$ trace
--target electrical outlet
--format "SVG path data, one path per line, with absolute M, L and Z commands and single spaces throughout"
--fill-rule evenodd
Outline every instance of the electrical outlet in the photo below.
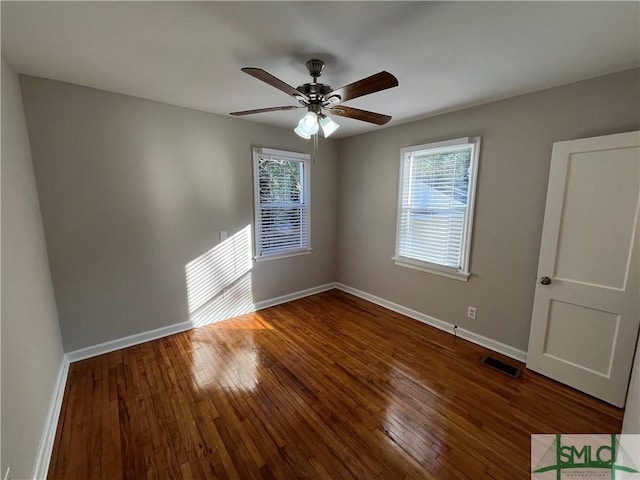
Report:
M 223 296 L 223 299 L 227 299 L 229 297 L 230 293 L 230 288 L 223 288 L 222 292 Z
M 468 318 L 472 319 L 476 319 L 476 311 L 477 313 L 476 307 L 470 306 L 468 306 L 467 315 Z

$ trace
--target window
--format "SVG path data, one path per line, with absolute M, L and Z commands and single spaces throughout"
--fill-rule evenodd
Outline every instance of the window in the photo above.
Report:
M 397 265 L 423 270 L 466 281 L 469 276 L 469 257 L 475 186 L 480 140 L 477 136 L 405 148 L 401 150 L 400 182 L 395 261 Z
M 253 152 L 254 168 L 255 227 L 256 243 L 256 260 L 259 261 L 306 253 L 310 253 L 310 168 L 309 155 L 259 148 L 255 148 Z

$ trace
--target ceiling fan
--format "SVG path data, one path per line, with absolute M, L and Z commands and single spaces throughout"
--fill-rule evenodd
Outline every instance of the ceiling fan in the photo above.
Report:
M 321 75 L 325 65 L 323 61 L 318 59 L 311 59 L 305 63 L 309 73 L 313 80 L 294 88 L 266 71 L 259 68 L 247 67 L 240 70 L 294 97 L 301 104 L 231 112 L 230 115 L 239 116 L 259 113 L 307 108 L 307 112 L 302 118 L 294 130 L 296 134 L 308 140 L 322 128 L 323 133 L 326 138 L 340 126 L 322 111 L 338 116 L 346 117 L 379 125 L 383 125 L 391 120 L 391 116 L 337 104 L 359 97 L 397 86 L 398 82 L 395 76 L 385 71 L 373 75 L 337 89 L 325 84 L 317 82 L 317 78 Z

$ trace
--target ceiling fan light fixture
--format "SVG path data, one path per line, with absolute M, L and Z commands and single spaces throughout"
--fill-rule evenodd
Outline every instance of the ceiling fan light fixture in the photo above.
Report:
M 329 137 L 333 133 L 341 126 L 332 119 L 326 115 L 322 115 L 322 119 L 320 121 L 320 125 L 322 128 L 323 133 L 325 138 Z
M 300 124 L 298 124 L 298 125 L 294 130 L 295 133 L 302 138 L 307 140 L 311 138 L 311 135 L 307 133 L 301 128 Z
M 315 135 L 319 130 L 318 119 L 316 113 L 310 111 L 306 113 L 304 117 L 299 121 L 298 126 L 294 130 L 298 135 L 304 137 L 302 138 L 310 138 L 311 135 Z M 305 137 L 302 134 L 309 136 Z
M 311 130 L 316 129 L 317 132 L 318 122 L 318 118 L 316 114 L 316 113 L 309 111 L 304 116 L 301 120 L 301 121 L 305 128 Z

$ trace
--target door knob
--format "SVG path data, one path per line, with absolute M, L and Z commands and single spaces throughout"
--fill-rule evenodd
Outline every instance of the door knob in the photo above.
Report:
M 548 285 L 551 284 L 551 280 L 549 277 L 545 276 L 542 276 L 540 280 L 540 284 L 544 285 Z

